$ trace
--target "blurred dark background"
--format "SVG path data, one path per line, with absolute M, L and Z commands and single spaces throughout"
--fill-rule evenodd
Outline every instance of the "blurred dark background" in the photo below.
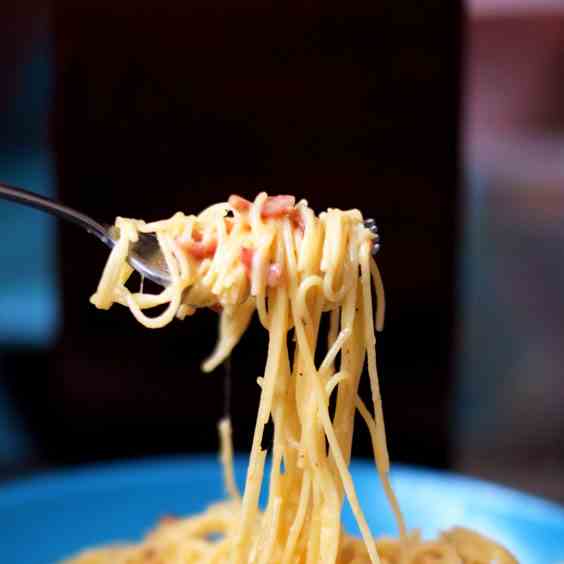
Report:
M 56 0 L 47 8 L 38 0 L 0 8 L 0 131 L 0 179 L 54 196 L 103 221 L 119 215 L 157 219 L 179 210 L 196 211 L 235 192 L 250 197 L 260 190 L 306 197 L 315 209 L 357 207 L 378 220 L 384 240 L 379 260 L 387 289 L 387 324 L 378 349 L 390 451 L 395 461 L 466 470 L 489 477 L 487 465 L 471 464 L 500 450 L 491 429 L 512 453 L 512 428 L 502 426 L 500 412 L 507 412 L 511 374 L 498 351 L 492 320 L 472 317 L 484 286 L 477 274 L 487 267 L 480 245 L 504 258 L 513 252 L 481 238 L 483 216 L 474 196 L 489 176 L 469 158 L 462 175 L 463 86 L 475 82 L 468 59 L 485 17 L 475 5 L 468 21 L 459 2 L 431 0 L 421 5 L 399 1 L 332 3 L 215 3 L 213 7 L 195 7 L 193 3 L 103 2 L 79 4 Z M 6 477 L 41 468 L 128 457 L 216 450 L 216 422 L 223 413 L 223 372 L 201 375 L 198 365 L 213 346 L 218 318 L 210 311 L 153 333 L 139 326 L 124 308 L 101 313 L 88 303 L 108 252 L 88 235 L 31 211 L 0 202 L 0 223 L 10 234 L 0 246 L 0 256 L 8 266 L 0 271 L 0 419 L 0 465 Z M 237 450 L 248 449 L 259 395 L 255 380 L 264 367 L 266 336 L 256 325 L 233 354 L 233 392 L 231 404 Z M 519 410 L 544 386 L 537 369 Z M 503 374 L 508 385 L 495 395 L 481 383 Z M 370 455 L 370 442 L 359 424 L 358 456 Z M 496 244 L 511 228 L 493 221 Z M 544 447 L 557 460 L 562 453 L 557 439 Z M 488 312 L 497 311 L 496 295 L 488 291 Z M 513 349 L 510 335 L 499 346 L 499 350 Z M 484 340 L 492 353 L 485 360 L 482 353 Z M 491 439 L 483 449 L 479 429 Z M 547 495 L 564 497 L 556 486 Z M 476 408 L 488 404 L 487 416 Z M 535 490 L 533 482 L 519 485 Z
M 447 408 L 457 184 L 458 51 L 457 10 L 438 1 L 421 10 L 354 2 L 347 7 L 286 3 L 267 9 L 260 2 L 199 9 L 180 3 L 160 8 L 103 3 L 89 9 L 62 1 L 54 7 L 55 70 L 56 74 L 53 132 L 59 195 L 65 201 L 101 219 L 121 214 L 149 218 L 167 217 L 176 209 L 198 210 L 235 192 L 249 197 L 261 189 L 307 197 L 313 207 L 358 207 L 377 218 L 387 239 L 381 261 L 389 290 L 390 315 L 382 347 L 384 392 L 387 396 L 392 453 L 399 459 L 448 465 Z M 96 311 L 85 301 L 95 284 L 107 252 L 68 226 L 61 226 L 59 262 L 63 320 L 50 381 L 40 398 L 49 393 L 48 414 L 56 404 L 59 417 L 46 417 L 39 423 L 49 454 L 68 461 L 168 451 L 216 449 L 215 426 L 223 407 L 221 374 L 205 376 L 198 373 L 202 357 L 212 346 L 218 319 L 211 313 L 153 334 L 134 324 L 127 311 L 114 311 L 109 315 Z M 237 447 L 245 449 L 250 443 L 259 391 L 255 381 L 265 365 L 266 335 L 256 327 L 234 354 L 233 414 Z M 399 257 L 412 256 L 415 236 L 422 249 L 419 266 Z M 371 453 L 367 436 L 358 452 Z M 434 383 L 430 388 L 421 373 L 428 374 Z M 402 354 L 408 341 L 411 355 Z
M 380 347 L 391 451 L 395 459 L 446 467 L 450 462 L 448 407 L 453 329 L 454 260 L 457 232 L 461 9 L 453 2 L 431 2 L 421 9 L 406 3 L 305 4 L 224 3 L 208 9 L 177 1 L 156 7 L 153 3 L 104 2 L 81 4 L 59 0 L 48 13 L 28 12 L 38 31 L 22 16 L 13 20 L 39 54 L 49 49 L 49 93 L 31 125 L 48 123 L 48 134 L 39 151 L 50 151 L 53 192 L 66 203 L 108 222 L 118 214 L 153 219 L 168 216 L 177 209 L 196 211 L 235 192 L 250 197 L 260 190 L 306 197 L 316 209 L 358 207 L 378 220 L 386 242 L 381 257 L 390 303 L 387 329 Z M 3 383 L 40 463 L 59 464 L 161 453 L 216 449 L 216 423 L 223 411 L 222 374 L 201 375 L 198 364 L 214 344 L 217 317 L 204 311 L 194 319 L 153 333 L 137 326 L 126 310 L 98 311 L 88 304 L 108 251 L 72 226 L 58 225 L 50 247 L 58 308 L 57 325 L 44 328 L 53 337 L 43 346 L 18 346 L 17 336 L 5 345 Z M 266 335 L 256 326 L 234 353 L 232 411 L 238 448 L 246 449 L 250 442 L 258 396 L 257 377 L 264 367 Z M 29 290 L 20 280 L 28 265 L 22 260 L 13 276 L 21 292 Z M 24 66 L 23 49 L 8 62 L 15 73 Z M 358 441 L 358 454 L 371 453 L 367 435 Z M 12 132 L 22 128 L 8 106 L 3 113 L 13 120 Z M 35 88 L 23 83 L 10 100 Z M 22 211 L 3 205 L 2 211 L 9 217 Z M 25 298 L 11 300 L 16 310 Z M 30 225 L 39 216 L 29 211 Z

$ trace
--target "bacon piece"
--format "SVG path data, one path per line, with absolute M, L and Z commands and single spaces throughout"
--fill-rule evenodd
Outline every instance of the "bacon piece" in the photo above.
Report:
M 290 212 L 289 216 L 294 228 L 298 229 L 301 233 L 303 235 L 305 231 L 305 222 L 303 217 L 299 209 L 293 208 Z
M 254 250 L 246 247 L 241 247 L 240 258 L 245 270 L 250 279 L 252 272 L 252 265 L 254 253 Z
M 293 210 L 295 203 L 295 197 L 288 195 L 279 195 L 277 196 L 271 196 L 266 199 L 261 210 L 261 215 L 264 219 L 275 218 L 279 218 L 289 214 Z
M 227 234 L 231 233 L 232 230 L 234 226 L 234 222 L 233 219 L 226 217 L 224 220 Z
M 250 201 L 244 198 L 234 194 L 228 198 L 228 204 L 234 209 L 239 212 L 245 212 L 249 210 L 252 204 Z
M 283 276 L 282 266 L 277 263 L 271 263 L 268 268 L 267 275 L 267 283 L 268 287 L 275 287 L 281 284 Z M 252 269 L 253 259 L 255 251 L 253 249 L 242 247 L 241 250 L 240 258 L 248 277 L 251 278 L 252 274 Z
M 217 248 L 217 239 L 212 239 L 207 242 L 203 242 L 196 240 L 191 240 L 185 241 L 181 239 L 178 239 L 178 243 L 181 248 L 197 260 L 201 260 L 205 258 L 210 258 L 214 256 Z
M 282 277 L 282 270 L 281 266 L 277 263 L 270 263 L 267 274 L 267 285 L 272 288 L 277 286 L 281 283 Z
M 165 525 L 173 523 L 178 521 L 180 519 L 177 516 L 168 514 L 169 515 L 166 515 L 162 516 L 159 522 L 160 525 Z

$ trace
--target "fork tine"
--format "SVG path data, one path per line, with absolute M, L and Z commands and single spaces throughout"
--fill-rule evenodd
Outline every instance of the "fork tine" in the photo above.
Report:
M 375 256 L 379 251 L 381 246 L 381 242 L 380 235 L 378 231 L 378 227 L 374 218 L 368 218 L 364 221 L 364 225 L 373 235 L 373 242 L 372 255 Z

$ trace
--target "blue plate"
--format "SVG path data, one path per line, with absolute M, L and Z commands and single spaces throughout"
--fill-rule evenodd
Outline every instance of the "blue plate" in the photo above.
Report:
M 115 464 L 47 475 L 0 487 L 0 561 L 4 564 L 45 564 L 57 562 L 83 548 L 112 541 L 140 539 L 163 514 L 190 514 L 204 509 L 207 504 L 222 497 L 222 474 L 215 457 L 208 456 Z M 455 475 L 405 467 L 394 467 L 392 479 L 409 526 L 420 528 L 424 535 L 432 535 L 455 524 L 468 526 L 497 539 L 514 552 L 522 564 L 555 564 L 564 560 L 564 509 L 539 499 L 507 489 Z M 358 494 L 374 535 L 396 534 L 393 520 L 372 465 L 367 462 L 355 461 L 351 466 Z M 351 532 L 359 534 L 350 510 L 347 506 L 344 512 L 345 527 Z M 241 484 L 245 474 L 245 459 L 237 459 L 236 474 Z

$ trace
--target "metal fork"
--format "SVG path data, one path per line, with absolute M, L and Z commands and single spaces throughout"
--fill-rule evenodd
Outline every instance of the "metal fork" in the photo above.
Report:
M 0 183 L 0 198 L 6 199 L 38 209 L 74 223 L 80 226 L 111 248 L 116 244 L 119 237 L 119 230 L 112 226 L 98 222 L 86 215 L 76 210 L 47 198 L 19 188 Z M 171 282 L 164 257 L 161 252 L 156 237 L 151 234 L 144 234 L 140 233 L 138 241 L 130 247 L 128 261 L 131 266 L 142 275 L 160 285 L 165 287 Z
M 38 209 L 74 223 L 80 226 L 112 249 L 119 239 L 119 230 L 107 224 L 100 223 L 80 212 L 50 199 L 19 188 L 0 183 L 0 198 L 9 200 Z M 156 237 L 152 234 L 139 233 L 139 240 L 130 247 L 128 262 L 137 272 L 161 286 L 165 287 L 170 284 L 170 277 L 167 266 Z M 373 250 L 373 254 L 377 253 L 380 247 L 380 242 L 377 225 L 373 219 L 366 219 L 365 226 L 375 235 Z
M 374 236 L 373 240 L 372 255 L 375 256 L 379 252 L 381 244 L 380 236 L 376 222 L 373 218 L 369 218 L 364 221 L 364 225 Z

